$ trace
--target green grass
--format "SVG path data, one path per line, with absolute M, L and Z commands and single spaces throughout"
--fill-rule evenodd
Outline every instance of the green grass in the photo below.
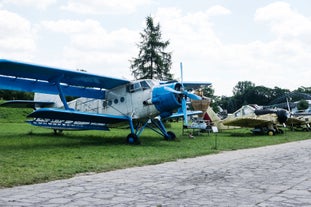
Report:
M 32 109 L 10 108 L 8 108 L 0 107 L 0 124 L 3 123 L 23 123 L 25 119 L 26 116 L 33 111 Z M 0 104 L 4 102 L 0 100 Z
M 110 171 L 116 169 L 154 164 L 188 157 L 192 157 L 214 153 L 226 150 L 234 150 L 282 143 L 286 142 L 306 139 L 310 138 L 310 132 L 295 132 L 285 131 L 285 134 L 271 137 L 267 136 L 253 136 L 248 129 L 243 129 L 228 131 L 216 134 L 201 134 L 193 139 L 189 139 L 188 136 L 182 136 L 180 123 L 173 123 L 169 130 L 174 131 L 178 137 L 176 141 L 166 141 L 157 134 L 150 130 L 146 130 L 141 137 L 142 144 L 137 146 L 127 145 L 124 138 L 128 135 L 129 130 L 123 129 L 113 129 L 109 132 L 95 131 L 66 132 L 62 135 L 55 136 L 51 130 L 34 127 L 24 123 L 0 123 L 0 187 L 10 187 L 20 185 L 44 182 L 64 178 L 68 178 L 80 173 Z

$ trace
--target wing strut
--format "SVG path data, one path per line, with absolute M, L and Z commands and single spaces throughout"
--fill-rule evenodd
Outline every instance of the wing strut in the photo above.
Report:
M 65 97 L 60 84 L 59 82 L 55 82 L 57 89 L 58 89 L 60 98 L 64 106 L 64 107 L 66 110 L 70 110 L 69 106 L 68 105 Z

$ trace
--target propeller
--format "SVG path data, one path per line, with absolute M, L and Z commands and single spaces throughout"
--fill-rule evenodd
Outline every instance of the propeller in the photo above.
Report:
M 184 126 L 187 127 L 188 125 L 187 112 L 187 108 L 186 97 L 189 97 L 190 99 L 197 100 L 201 100 L 201 97 L 196 95 L 192 93 L 190 93 L 186 90 L 185 89 L 183 83 L 183 69 L 182 62 L 180 63 L 181 77 L 181 90 L 180 88 L 179 94 L 181 94 L 183 95 L 182 102 L 182 110 L 184 118 Z
M 180 87 L 176 87 L 175 85 L 175 89 L 168 87 L 164 87 L 165 90 L 175 94 L 180 95 L 181 99 L 182 110 L 184 118 L 184 126 L 188 126 L 187 115 L 187 105 L 186 98 L 188 97 L 193 100 L 201 100 L 203 99 L 199 96 L 193 93 L 186 91 L 183 84 L 183 70 L 182 63 L 180 63 L 181 77 L 181 82 L 179 86 Z
M 181 94 L 188 97 L 193 100 L 201 100 L 201 97 L 196 95 L 196 94 L 191 93 L 185 90 L 178 91 L 172 88 L 168 87 L 164 87 L 164 89 L 175 94 Z
M 278 118 L 279 123 L 284 124 L 287 120 L 289 118 L 289 114 L 286 110 L 282 109 L 277 109 L 279 110 L 273 109 L 265 109 L 261 110 L 255 110 L 254 114 L 255 113 L 257 115 L 273 114 L 273 113 L 277 115 L 277 120 Z

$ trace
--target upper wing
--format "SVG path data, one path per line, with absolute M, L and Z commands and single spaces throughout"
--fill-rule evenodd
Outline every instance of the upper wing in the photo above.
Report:
M 186 89 L 195 89 L 193 90 L 200 88 L 204 87 L 202 86 L 206 87 L 212 84 L 208 82 L 184 82 L 183 84 Z
M 44 93 L 55 94 L 59 93 L 55 83 L 60 84 L 64 95 L 76 96 L 80 96 L 92 98 L 103 98 L 104 94 L 103 89 L 111 89 L 130 82 L 127 80 L 114 78 L 90 74 L 85 72 L 71 71 L 61 69 L 18 62 L 0 59 L 0 88 L 4 89 Z
M 211 85 L 211 83 L 207 82 L 200 82 L 190 81 L 192 82 L 188 81 L 184 81 L 186 82 L 183 82 L 183 84 L 185 88 L 185 89 L 189 90 L 192 89 L 194 90 L 199 88 L 206 87 Z M 165 84 L 173 82 L 178 82 L 175 80 L 171 80 L 173 81 L 160 81 L 160 84 Z

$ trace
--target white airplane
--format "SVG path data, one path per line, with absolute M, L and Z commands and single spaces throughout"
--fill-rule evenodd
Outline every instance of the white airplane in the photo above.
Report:
M 83 72 L 66 70 L 36 65 L 0 59 L 0 89 L 34 92 L 35 96 L 34 101 L 9 101 L 2 105 L 6 106 L 19 107 L 24 106 L 34 108 L 34 111 L 27 116 L 33 119 L 28 121 L 32 125 L 49 128 L 55 131 L 60 130 L 109 130 L 110 127 L 123 123 L 129 124 L 130 128 L 130 132 L 126 139 L 129 144 L 140 144 L 139 137 L 146 127 L 150 128 L 161 135 L 168 140 L 173 140 L 177 137 L 173 132 L 167 131 L 161 119 L 179 116 L 183 116 L 185 120 L 187 115 L 186 104 L 186 97 L 196 100 L 200 100 L 200 97 L 187 91 L 186 87 L 208 86 L 211 83 L 203 82 L 182 83 L 175 81 L 162 83 L 158 81 L 150 80 L 143 80 L 131 81 L 109 77 L 95 75 Z M 80 97 L 67 103 L 66 96 Z M 178 108 L 182 108 L 182 113 L 175 113 Z M 195 111 L 190 114 L 202 113 L 203 112 Z

